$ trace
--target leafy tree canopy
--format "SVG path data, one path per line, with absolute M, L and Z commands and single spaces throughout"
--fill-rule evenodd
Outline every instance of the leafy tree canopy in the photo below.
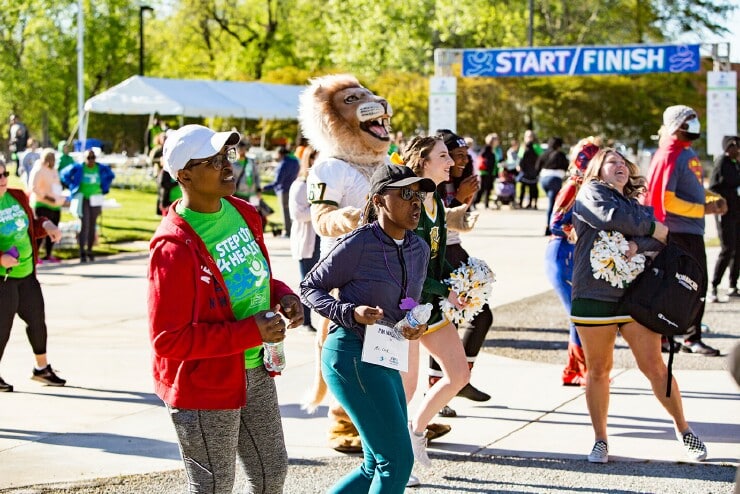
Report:
M 435 48 L 510 47 L 527 45 L 529 14 L 526 2 L 478 0 L 297 0 L 149 0 L 153 11 L 144 13 L 145 66 L 147 75 L 174 78 L 209 78 L 227 80 L 255 80 L 303 84 L 312 76 L 344 70 L 356 74 L 366 85 L 389 99 L 395 110 L 393 126 L 409 135 L 427 124 L 428 77 L 433 74 Z M 664 106 L 681 102 L 704 110 L 703 76 L 695 74 L 666 75 L 500 79 L 459 79 L 458 129 L 481 140 L 490 131 L 521 136 L 531 114 L 540 136 L 559 134 L 571 142 L 585 134 L 600 134 L 634 142 L 645 141 L 655 132 Z M 52 144 L 73 134 L 77 123 L 77 0 L 0 0 L 0 114 L 19 113 L 35 137 Z M 667 42 L 687 32 L 723 33 L 722 22 L 735 6 L 723 0 L 534 0 L 533 45 L 620 44 Z M 85 95 L 86 99 L 139 72 L 139 3 L 128 0 L 83 0 L 85 31 Z M 112 141 L 116 150 L 140 151 L 146 117 L 93 116 L 89 133 Z M 216 119 L 214 126 L 242 126 L 250 133 L 296 136 L 295 122 L 240 122 Z

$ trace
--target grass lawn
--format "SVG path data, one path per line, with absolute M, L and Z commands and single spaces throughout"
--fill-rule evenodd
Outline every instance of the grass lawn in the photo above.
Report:
M 133 242 L 150 240 L 161 219 L 155 212 L 156 198 L 155 192 L 141 190 L 112 188 L 106 199 L 115 199 L 121 207 L 104 209 L 98 224 L 98 243 L 94 248 L 94 252 L 99 255 L 103 255 L 141 250 L 141 244 Z M 282 228 L 282 216 L 275 196 L 263 194 L 263 198 L 275 212 L 269 218 L 270 222 L 277 224 Z M 78 258 L 78 249 L 76 245 L 55 246 L 54 255 L 62 259 Z M 20 179 L 11 174 L 9 187 L 23 189 L 24 187 Z M 62 213 L 61 222 L 69 222 L 74 220 L 74 216 L 65 209 Z

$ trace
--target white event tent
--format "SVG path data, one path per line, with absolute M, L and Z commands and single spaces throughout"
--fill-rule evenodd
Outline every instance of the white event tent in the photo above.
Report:
M 126 114 L 128 115 L 155 114 L 189 117 L 221 117 L 259 119 L 296 119 L 298 112 L 298 99 L 305 86 L 272 84 L 255 82 L 170 79 L 139 76 L 132 77 L 87 100 L 83 106 L 86 113 Z

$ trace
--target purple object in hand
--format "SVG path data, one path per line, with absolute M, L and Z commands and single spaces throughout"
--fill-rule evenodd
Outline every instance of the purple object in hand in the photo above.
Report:
M 8 255 L 9 255 L 17 259 L 19 258 L 19 252 L 16 246 L 12 246 L 9 250 L 4 253 Z

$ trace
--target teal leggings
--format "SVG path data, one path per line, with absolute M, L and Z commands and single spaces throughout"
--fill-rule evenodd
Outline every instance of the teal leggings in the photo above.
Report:
M 398 371 L 361 361 L 362 341 L 353 330 L 339 328 L 328 335 L 322 350 L 322 370 L 324 378 L 329 388 L 345 410 L 358 430 L 363 444 L 364 461 L 360 466 L 338 481 L 328 492 L 333 493 L 388 493 L 403 493 L 413 466 L 414 459 L 407 424 L 407 407 L 401 377 Z

